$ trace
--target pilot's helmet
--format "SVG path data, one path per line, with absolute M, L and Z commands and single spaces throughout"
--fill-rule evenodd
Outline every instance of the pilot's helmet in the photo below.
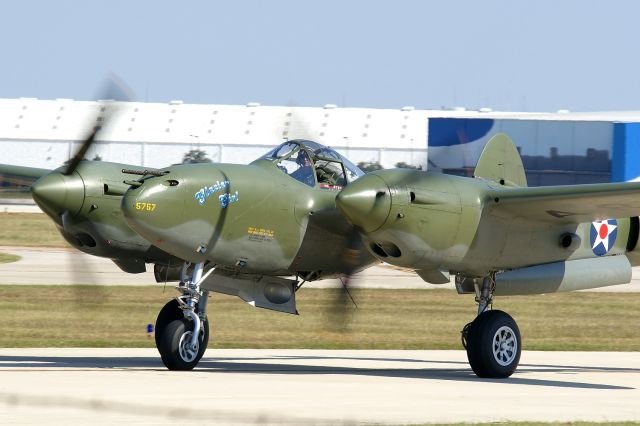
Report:
M 311 163 L 310 159 L 306 151 L 301 149 L 298 154 L 296 161 L 298 165 L 303 166 L 310 165 Z

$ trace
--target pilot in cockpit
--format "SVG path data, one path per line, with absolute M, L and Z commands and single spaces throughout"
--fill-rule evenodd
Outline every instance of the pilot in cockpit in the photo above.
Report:
M 311 160 L 308 154 L 304 149 L 300 149 L 297 154 L 296 162 L 298 166 L 298 169 L 294 171 L 291 175 L 293 178 L 310 186 L 315 186 L 314 171 Z

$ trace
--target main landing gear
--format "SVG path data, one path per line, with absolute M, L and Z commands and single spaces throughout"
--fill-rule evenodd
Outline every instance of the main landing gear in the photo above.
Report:
M 203 277 L 203 263 L 195 264 L 190 280 L 185 272 L 190 265 L 185 263 L 182 273 L 183 278 L 178 288 L 181 295 L 167 303 L 162 309 L 157 317 L 155 329 L 155 343 L 164 364 L 169 370 L 192 370 L 202 358 L 208 344 L 209 328 L 206 310 L 208 291 L 200 289 L 200 285 L 206 276 Z
M 482 285 L 478 283 L 479 279 L 474 279 L 474 284 L 478 309 L 478 315 L 474 321 L 466 325 L 462 332 L 462 342 L 467 352 L 467 356 L 471 367 L 477 376 L 484 378 L 507 378 L 517 369 L 521 353 L 521 336 L 517 325 L 513 318 L 505 312 L 491 309 L 495 287 L 495 272 L 482 279 Z

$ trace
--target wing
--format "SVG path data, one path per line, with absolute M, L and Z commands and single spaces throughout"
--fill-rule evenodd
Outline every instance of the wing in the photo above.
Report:
M 31 187 L 37 179 L 51 172 L 50 170 L 37 168 L 0 164 L 0 192 L 13 193 L 17 189 L 21 191 Z
M 602 219 L 640 216 L 640 182 L 623 183 L 599 184 L 521 188 L 497 189 L 490 192 L 491 199 L 486 203 L 492 214 L 503 215 L 529 220 L 559 223 L 582 223 Z
M 36 179 L 52 171 L 51 170 L 38 168 L 27 167 L 11 165 L 0 164 L 0 174 L 27 178 Z

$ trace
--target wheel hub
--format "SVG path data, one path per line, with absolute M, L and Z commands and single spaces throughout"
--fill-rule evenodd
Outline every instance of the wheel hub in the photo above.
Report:
M 497 363 L 502 366 L 508 366 L 514 361 L 517 355 L 518 343 L 514 332 L 509 326 L 501 326 L 496 332 L 493 339 L 493 354 Z
M 194 348 L 191 344 L 192 331 L 188 331 L 183 333 L 180 339 L 179 346 L 179 354 L 183 361 L 187 362 L 191 362 L 195 360 L 198 354 L 199 348 L 199 342 L 197 338 L 195 346 Z

